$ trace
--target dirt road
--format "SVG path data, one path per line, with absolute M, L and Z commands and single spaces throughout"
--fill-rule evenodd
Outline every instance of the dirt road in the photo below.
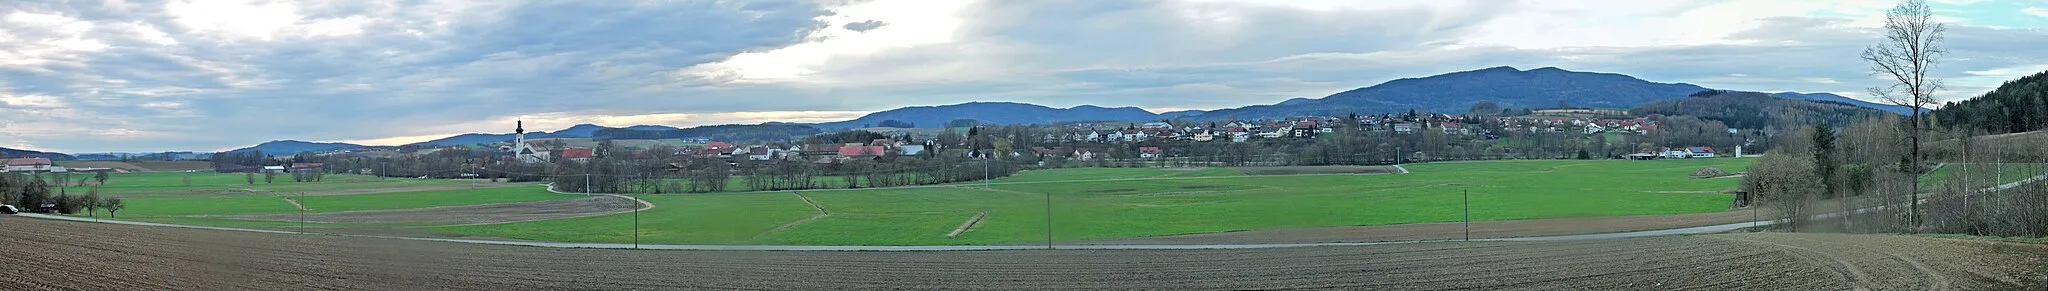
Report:
M 0 290 L 268 290 L 341 289 L 407 290 L 662 289 L 1271 289 L 1294 288 L 1361 289 L 1531 289 L 1554 290 L 1611 289 L 1804 290 L 1874 289 L 2037 290 L 2047 286 L 2048 246 L 1896 236 L 1792 234 L 1744 234 L 1559 242 L 1427 243 L 1352 247 L 1163 251 L 1098 250 L 938 252 L 823 252 L 653 251 L 533 248 L 365 238 L 196 230 L 0 217 L 0 272 Z

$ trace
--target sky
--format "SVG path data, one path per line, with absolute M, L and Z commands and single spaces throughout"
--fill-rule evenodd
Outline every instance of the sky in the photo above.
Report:
M 394 145 L 471 132 L 510 132 L 513 120 L 525 120 L 530 130 L 552 130 L 578 124 L 687 126 L 740 123 L 837 121 L 903 106 L 1008 100 L 1054 106 L 1135 106 L 1157 112 L 1269 104 L 1296 97 L 1316 98 L 1389 80 L 1500 66 L 1622 73 L 1657 82 L 1682 82 L 1730 90 L 1825 92 L 1866 99 L 1865 88 L 1885 85 L 1857 55 L 1879 41 L 1884 10 L 1899 2 L 1839 0 L 1485 0 L 1102 0 L 496 1 L 452 0 L 273 1 L 0 0 L 0 147 L 71 152 L 215 151 L 283 139 Z M 1937 19 L 1948 24 L 1947 54 L 1933 72 L 1949 83 L 1938 99 L 1975 97 L 2010 79 L 2048 69 L 2048 1 L 1934 0 Z

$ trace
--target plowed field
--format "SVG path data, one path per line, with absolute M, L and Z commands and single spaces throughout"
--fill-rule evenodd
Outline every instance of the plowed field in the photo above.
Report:
M 1618 289 L 1794 290 L 1877 289 L 2042 290 L 2048 246 L 1899 236 L 1787 234 L 1745 234 L 1554 242 L 1425 243 L 1375 246 L 1173 251 L 1117 250 L 1082 251 L 868 252 L 651 251 L 535 248 L 349 237 L 252 233 L 83 223 L 0 217 L 0 273 L 0 290 L 246 290 L 365 289 L 379 290 L 744 289 L 812 290 L 887 289 L 1479 289 L 1601 290 Z

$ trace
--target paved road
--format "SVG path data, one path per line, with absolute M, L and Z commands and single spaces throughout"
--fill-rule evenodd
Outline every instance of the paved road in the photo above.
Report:
M 482 244 L 562 248 L 683 250 L 744 251 L 977 251 L 1047 249 L 1045 245 L 970 245 L 948 246 L 806 246 L 784 245 L 677 245 L 655 244 L 579 243 L 423 238 L 366 235 L 316 234 L 321 235 Z M 1436 241 L 1400 241 L 1396 242 L 1275 244 L 1172 244 L 1136 245 L 1054 245 L 1054 249 L 1091 250 L 1193 250 L 1216 249 L 1256 249 L 1310 247 L 1386 245 Z M 1485 239 L 1475 239 L 1475 241 L 1550 241 L 1607 239 L 1715 233 L 1750 227 L 1752 223 L 1721 225 L 1661 230 L 1597 234 Z M 267 230 L 183 225 L 91 218 L 25 213 L 19 215 L 34 218 L 107 223 L 115 224 L 249 232 L 290 234 L 296 232 Z M 1758 225 L 1768 225 L 1773 222 L 1755 222 Z

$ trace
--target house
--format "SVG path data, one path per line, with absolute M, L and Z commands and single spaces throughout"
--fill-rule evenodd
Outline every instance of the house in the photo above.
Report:
M 911 156 L 918 155 L 926 151 L 926 146 L 922 145 L 908 144 L 906 145 L 902 145 L 897 148 L 898 152 L 902 155 L 907 155 Z
M 1214 135 L 1208 132 L 1202 132 L 1192 136 L 1192 140 L 1199 142 L 1206 142 L 1211 141 L 1215 139 Z
M 1684 150 L 1687 158 L 1713 158 L 1717 157 L 1713 148 L 1709 147 L 1691 147 Z
M 1413 133 L 1420 129 L 1420 125 L 1413 123 L 1398 123 L 1392 125 L 1393 130 L 1397 133 Z
M 774 156 L 781 150 L 777 150 L 765 147 L 754 147 L 749 149 L 749 152 L 747 156 L 748 160 L 757 161 L 765 161 L 772 160 Z
M 706 152 L 715 153 L 727 153 L 732 151 L 737 147 L 729 143 L 723 142 L 711 142 L 705 145 Z
M 881 146 L 841 146 L 837 154 L 842 157 L 882 156 L 886 154 L 886 148 Z
M 799 153 L 802 155 L 812 157 L 829 157 L 839 155 L 840 151 L 844 146 L 840 144 L 811 144 L 801 146 Z
M 1658 156 L 1661 158 L 1673 159 L 1680 158 L 1686 158 L 1690 155 L 1685 151 L 1681 149 L 1663 148 L 1658 148 Z
M 51 160 L 44 158 L 21 158 L 5 160 L 5 172 L 52 172 L 61 169 L 55 166 Z
M 1139 157 L 1143 159 L 1153 159 L 1158 158 L 1162 156 L 1163 152 L 1160 147 L 1139 147 Z
M 586 159 L 594 157 L 594 149 L 588 148 L 566 148 L 561 150 L 561 157 L 569 159 Z
M 1090 161 L 1095 160 L 1098 154 L 1092 151 L 1085 149 L 1077 149 L 1071 156 L 1072 158 L 1083 161 Z
M 1048 158 L 1063 157 L 1065 152 L 1053 147 L 1033 147 L 1031 149 L 1032 153 L 1040 158 Z

